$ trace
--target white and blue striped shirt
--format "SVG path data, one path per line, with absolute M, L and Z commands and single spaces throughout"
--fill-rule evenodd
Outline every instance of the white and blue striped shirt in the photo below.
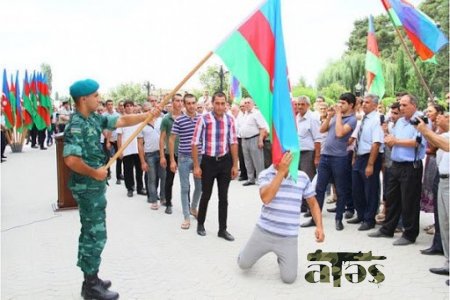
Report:
M 306 199 L 315 196 L 315 191 L 306 173 L 299 171 L 296 183 L 290 176 L 283 179 L 280 187 L 273 200 L 270 203 L 262 205 L 261 214 L 257 222 L 257 226 L 264 230 L 277 235 L 287 237 L 294 237 L 298 236 L 298 230 L 300 223 L 301 204 L 304 197 Z M 260 188 L 271 183 L 277 172 L 272 164 L 268 169 L 263 170 L 260 174 L 258 179 Z

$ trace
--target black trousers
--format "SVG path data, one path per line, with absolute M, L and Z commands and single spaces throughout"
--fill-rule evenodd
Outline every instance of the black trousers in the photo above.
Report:
M 143 189 L 143 179 L 142 177 L 143 173 L 141 167 L 140 160 L 138 154 L 132 154 L 123 157 L 124 171 L 125 185 L 128 191 L 133 190 L 135 182 L 134 177 L 134 173 L 133 169 L 135 169 L 135 174 L 137 189 L 135 190 L 140 191 Z
M 211 197 L 214 181 L 216 178 L 218 189 L 218 195 L 219 201 L 218 206 L 219 230 L 227 230 L 227 218 L 228 196 L 228 190 L 231 178 L 232 159 L 230 153 L 218 160 L 216 158 L 203 155 L 201 163 L 202 177 L 202 194 L 199 205 L 198 220 L 198 224 L 203 225 L 205 221 L 207 212 L 208 203 Z
M 166 162 L 167 162 L 166 169 L 166 175 L 165 188 L 166 206 L 172 206 L 172 195 L 173 183 L 175 175 L 170 169 L 170 156 L 169 154 L 165 154 Z M 178 165 L 178 160 L 176 155 L 175 160 Z
M 247 180 L 248 179 L 246 166 L 245 165 L 244 157 L 242 147 L 242 139 L 240 138 L 238 138 L 238 151 L 239 165 L 240 173 L 239 177 L 245 180 Z
M 116 161 L 116 179 L 118 180 L 122 179 L 120 177 L 122 174 L 122 159 L 118 158 Z M 117 153 L 118 149 L 117 141 L 113 141 L 115 142 L 110 142 L 114 149 L 115 149 L 115 153 Z
M 401 215 L 404 228 L 403 237 L 414 243 L 419 233 L 420 209 L 420 198 L 422 186 L 422 172 L 423 170 L 422 161 L 416 161 L 416 167 L 410 162 L 399 163 L 394 161 L 391 168 L 391 173 L 388 184 L 388 190 L 386 196 L 386 200 L 387 212 L 386 219 L 380 231 L 392 237 Z
M 1 131 L 1 155 L 3 158 L 6 147 L 7 143 L 6 135 L 4 131 Z

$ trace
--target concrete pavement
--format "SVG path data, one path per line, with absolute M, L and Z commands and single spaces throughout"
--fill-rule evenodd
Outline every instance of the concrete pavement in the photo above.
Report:
M 218 222 L 216 188 L 210 202 L 206 223 L 207 237 L 198 237 L 195 231 L 196 223 L 192 218 L 190 230 L 180 230 L 182 219 L 178 175 L 174 185 L 174 213 L 166 216 L 163 209 L 151 211 L 144 196 L 127 197 L 124 185 L 116 185 L 113 179 L 107 193 L 108 204 L 107 213 L 108 238 L 99 275 L 103 278 L 112 280 L 113 284 L 111 289 L 120 293 L 122 299 L 360 299 L 449 299 L 449 291 L 445 283 L 447 277 L 431 274 L 427 268 L 442 266 L 444 256 L 423 256 L 418 251 L 430 246 L 432 237 L 422 230 L 416 243 L 410 246 L 394 247 L 391 239 L 376 239 L 367 237 L 367 232 L 356 231 L 357 226 L 344 223 L 345 229 L 338 233 L 334 228 L 334 215 L 324 211 L 324 219 L 326 239 L 322 245 L 314 241 L 314 228 L 300 229 L 299 256 L 299 273 L 297 281 L 289 286 L 281 282 L 275 256 L 271 254 L 265 256 L 249 271 L 241 271 L 236 264 L 236 257 L 252 232 L 261 207 L 257 186 L 244 187 L 237 180 L 231 183 L 229 194 L 229 210 L 228 227 L 237 240 L 230 243 L 217 237 Z M 25 145 L 23 153 L 11 153 L 8 146 L 6 153 L 8 158 L 6 163 L 1 164 L 1 299 L 80 299 L 82 273 L 76 265 L 77 243 L 80 228 L 78 210 L 53 212 L 52 205 L 57 199 L 56 163 L 55 146 L 44 152 Z M 367 252 L 388 257 L 383 261 L 377 261 L 386 279 L 380 284 L 369 283 L 370 276 L 358 284 L 350 283 L 342 276 L 342 287 L 333 287 L 333 283 L 308 283 L 304 277 L 307 272 L 315 269 L 307 259 L 307 254 L 319 250 L 334 252 Z M 421 214 L 421 229 L 433 222 L 432 214 Z M 362 264 L 367 267 L 372 263 Z

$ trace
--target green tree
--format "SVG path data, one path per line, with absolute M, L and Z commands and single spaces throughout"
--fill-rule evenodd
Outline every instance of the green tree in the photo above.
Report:
M 327 103 L 329 103 L 336 102 L 340 95 L 345 92 L 348 91 L 345 87 L 340 84 L 336 82 L 334 82 L 327 86 L 322 88 L 319 93 L 324 96 L 325 96 Z
M 215 92 L 220 90 L 220 75 L 219 77 L 220 66 L 216 64 L 212 65 L 209 65 L 204 72 L 200 73 L 199 80 L 204 90 L 208 90 L 212 95 Z M 223 92 L 227 94 L 228 94 L 229 88 L 229 74 L 227 71 L 224 75 L 223 82 Z
M 145 92 L 142 88 L 141 84 L 137 83 L 122 83 L 108 92 L 107 97 L 115 102 L 123 100 L 131 100 L 137 103 L 143 103 L 147 97 Z

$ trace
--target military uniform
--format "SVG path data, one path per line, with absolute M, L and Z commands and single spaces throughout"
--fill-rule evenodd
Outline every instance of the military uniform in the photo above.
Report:
M 101 260 L 101 254 L 107 239 L 105 217 L 106 200 L 105 196 L 106 186 L 106 180 L 102 181 L 98 181 L 90 177 L 78 174 L 73 171 L 69 183 L 69 187 L 72 192 L 74 198 L 78 204 L 80 216 L 81 228 L 79 239 L 78 260 L 77 264 L 85 274 L 97 274 Z M 64 133 L 64 144 L 63 157 L 74 156 L 80 157 L 88 166 L 96 169 L 102 166 L 105 160 L 105 155 L 100 143 L 100 135 L 104 129 L 114 130 L 119 116 L 103 116 L 92 112 L 87 118 L 75 111 L 66 127 Z

